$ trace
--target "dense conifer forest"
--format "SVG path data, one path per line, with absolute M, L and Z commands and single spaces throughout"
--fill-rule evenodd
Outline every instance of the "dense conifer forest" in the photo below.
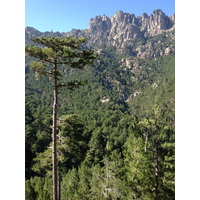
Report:
M 93 66 L 86 67 L 82 70 L 68 68 L 64 65 L 60 66 L 63 76 L 61 82 L 73 80 L 87 82 L 84 86 L 73 90 L 69 90 L 65 88 L 60 88 L 58 98 L 58 144 L 58 156 L 59 180 L 61 200 L 96 199 L 108 199 L 173 200 L 175 191 L 175 173 L 174 169 L 175 149 L 175 121 L 174 117 L 175 85 L 175 57 L 174 53 L 154 58 L 148 58 L 144 59 L 136 57 L 128 51 L 120 52 L 116 48 L 97 46 L 92 46 L 98 55 Z M 30 63 L 34 58 L 26 56 L 25 76 L 26 80 L 25 95 L 26 99 L 25 136 L 25 149 L 26 153 L 25 162 L 26 170 L 25 174 L 26 182 L 26 200 L 52 200 L 52 159 L 51 148 L 53 89 L 52 81 L 45 77 L 36 80 L 35 73 L 30 68 Z

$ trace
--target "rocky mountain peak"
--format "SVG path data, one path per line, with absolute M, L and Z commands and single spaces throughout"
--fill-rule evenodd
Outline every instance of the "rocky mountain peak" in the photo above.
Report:
M 84 30 L 77 29 L 73 29 L 67 33 L 59 33 L 57 32 L 55 36 L 59 36 L 63 37 L 67 36 L 76 37 L 74 36 L 83 37 L 89 37 L 87 44 L 88 46 L 92 46 L 97 45 L 107 47 L 113 46 L 119 49 L 131 50 L 137 57 L 146 58 L 150 57 L 154 57 L 175 52 L 174 51 L 174 44 L 175 14 L 170 17 L 165 14 L 161 9 L 156 9 L 149 17 L 146 12 L 141 15 L 143 16 L 135 16 L 135 14 L 125 13 L 120 10 L 116 12 L 114 16 L 109 17 L 105 15 L 101 16 L 97 16 L 94 18 L 90 19 L 88 29 Z M 51 35 L 53 34 L 49 32 L 41 33 L 34 28 L 26 27 L 26 38 L 31 37 L 42 35 L 42 36 Z M 147 40 L 150 38 L 156 36 L 160 34 L 165 34 L 161 37 L 169 39 L 159 39 L 159 41 Z M 172 32 L 171 34 L 167 32 Z
M 137 17 L 133 14 L 125 13 L 122 11 L 117 11 L 115 15 L 110 17 L 110 18 L 105 15 L 96 17 L 90 20 L 88 31 L 88 35 L 90 39 L 90 43 L 96 43 L 102 44 L 102 39 L 108 47 L 110 45 L 114 46 L 119 47 L 127 46 L 127 42 L 134 39 L 154 36 L 162 33 L 168 30 L 174 29 L 175 19 L 175 15 L 168 17 L 162 10 L 158 9 L 152 12 L 154 13 L 149 16 L 145 13 Z
M 147 13 L 143 13 L 142 16 L 142 18 L 148 18 L 149 17 Z

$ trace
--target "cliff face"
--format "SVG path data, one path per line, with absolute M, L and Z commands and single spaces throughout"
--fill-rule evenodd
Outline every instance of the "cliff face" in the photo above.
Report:
M 53 33 L 49 32 L 41 33 L 41 36 L 52 35 L 61 37 L 68 36 L 89 37 L 87 45 L 90 46 L 98 45 L 101 46 L 113 46 L 118 49 L 131 51 L 135 56 L 143 58 L 154 57 L 165 55 L 175 52 L 174 42 L 175 34 L 175 15 L 168 17 L 165 13 L 160 10 L 156 10 L 149 16 L 145 13 L 142 14 L 142 16 L 137 17 L 133 14 L 125 13 L 121 11 L 116 12 L 116 14 L 110 18 L 105 15 L 101 16 L 97 16 L 91 19 L 89 23 L 88 29 L 84 30 L 74 29 L 67 33 Z M 26 33 L 26 38 L 29 38 L 28 34 L 31 36 L 38 35 L 37 30 L 34 30 L 34 34 L 27 30 Z M 160 38 L 156 36 L 161 35 Z
M 153 36 L 162 33 L 167 30 L 173 29 L 175 24 L 175 16 L 169 17 L 164 14 L 161 10 L 155 10 L 151 16 L 149 16 L 145 13 L 141 16 L 137 17 L 133 14 L 123 13 L 122 11 L 118 11 L 114 16 L 109 18 L 106 16 L 98 16 L 91 20 L 88 29 L 88 35 L 91 37 L 91 41 L 95 42 L 102 39 L 102 38 L 106 38 L 108 43 L 113 45 L 120 46 L 128 40 L 136 39 L 137 38 Z

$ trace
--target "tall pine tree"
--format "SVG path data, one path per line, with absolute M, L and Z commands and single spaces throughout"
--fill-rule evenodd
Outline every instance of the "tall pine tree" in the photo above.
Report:
M 63 87 L 67 87 L 68 89 L 72 89 L 78 87 L 84 83 L 76 81 L 71 81 L 63 84 L 59 80 L 63 75 L 59 69 L 59 66 L 64 65 L 74 68 L 83 69 L 87 65 L 92 65 L 95 58 L 94 52 L 91 50 L 83 50 L 81 44 L 85 43 L 88 38 L 83 38 L 79 39 L 78 37 L 74 38 L 68 37 L 64 38 L 52 37 L 49 38 L 45 37 L 36 38 L 38 37 L 32 39 L 32 41 L 40 45 L 41 46 L 26 46 L 25 50 L 27 55 L 34 57 L 38 59 L 37 61 L 32 61 L 31 65 L 31 69 L 36 72 L 36 76 L 39 77 L 42 75 L 49 76 L 53 80 L 54 90 L 53 115 L 52 138 L 53 148 L 52 148 L 53 178 L 53 200 L 57 200 L 58 196 L 57 185 L 58 185 L 57 178 L 57 148 L 56 144 L 57 126 L 57 115 L 58 93 L 58 88 Z

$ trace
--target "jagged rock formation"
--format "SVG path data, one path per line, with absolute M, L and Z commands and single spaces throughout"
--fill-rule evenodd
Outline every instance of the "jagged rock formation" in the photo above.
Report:
M 173 28 L 175 24 L 175 16 L 169 17 L 165 15 L 165 13 L 160 10 L 155 10 L 151 16 L 149 16 L 145 13 L 141 16 L 137 17 L 133 14 L 123 13 L 122 11 L 118 11 L 114 16 L 109 18 L 105 15 L 96 17 L 90 20 L 90 23 L 88 29 L 88 36 L 90 37 L 90 41 L 93 42 L 101 41 L 103 37 L 109 45 L 110 44 L 118 47 L 128 40 L 136 39 L 137 38 L 153 36 L 159 34 L 163 33 L 165 31 Z
M 129 51 L 131 54 L 141 58 L 153 58 L 164 55 L 167 55 L 171 53 L 174 53 L 175 49 L 174 41 L 175 35 L 175 15 L 168 17 L 164 12 L 160 10 L 156 10 L 149 16 L 145 13 L 142 14 L 142 16 L 137 17 L 133 14 L 125 13 L 121 11 L 116 12 L 116 14 L 110 18 L 105 15 L 101 16 L 97 16 L 91 19 L 89 23 L 88 29 L 84 30 L 77 29 L 73 29 L 69 32 L 65 33 L 61 33 L 57 32 L 56 33 L 48 32 L 42 33 L 33 28 L 27 27 L 26 30 L 26 39 L 28 42 L 29 37 L 42 36 L 51 36 L 51 35 L 59 37 L 72 36 L 85 37 L 89 37 L 87 44 L 88 46 L 92 46 L 96 45 L 106 47 L 114 46 L 120 51 Z

